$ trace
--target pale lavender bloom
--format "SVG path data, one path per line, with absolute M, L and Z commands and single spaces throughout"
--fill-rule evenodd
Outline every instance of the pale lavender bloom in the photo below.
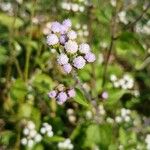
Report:
M 60 92 L 57 96 L 57 101 L 59 105 L 60 103 L 60 105 L 64 103 L 68 98 L 66 93 L 64 92 Z
M 54 91 L 50 91 L 48 94 L 49 97 L 51 98 L 55 98 L 57 94 L 57 91 L 53 90 Z
M 77 52 L 78 48 L 78 46 L 76 42 L 74 41 L 69 40 L 69 41 L 65 43 L 65 48 L 67 52 L 73 54 Z
M 58 56 L 57 60 L 58 64 L 63 65 L 68 63 L 69 59 L 67 55 L 63 53 L 62 53 Z
M 50 45 L 54 45 L 58 44 L 59 40 L 57 36 L 58 35 L 52 34 L 51 34 L 47 36 L 47 44 Z
M 90 47 L 87 43 L 83 43 L 79 45 L 79 52 L 85 54 L 89 53 L 90 51 Z
M 82 56 L 80 56 L 76 57 L 73 61 L 74 68 L 75 67 L 78 69 L 82 69 L 85 65 L 86 61 L 85 60 Z
M 66 73 L 70 73 L 72 69 L 72 66 L 68 63 L 64 65 L 63 64 L 63 68 Z
M 88 61 L 86 62 L 94 62 L 96 59 L 95 54 L 94 54 L 90 52 L 88 53 L 83 57 Z
M 103 99 L 107 99 L 108 97 L 108 93 L 105 91 L 104 91 L 101 96 L 102 96 Z
M 76 94 L 74 89 L 70 89 L 69 91 L 68 89 L 68 94 L 70 98 L 75 97 Z
M 68 31 L 69 29 L 70 28 L 64 25 L 61 25 L 60 28 L 60 33 L 62 34 L 66 34 Z
M 62 23 L 63 25 L 70 28 L 72 25 L 72 23 L 70 19 L 65 19 Z
M 67 35 L 70 40 L 73 40 L 77 38 L 77 33 L 75 31 L 71 30 L 72 31 L 69 31 Z
M 53 22 L 51 26 L 51 31 L 55 33 L 59 33 L 61 29 L 60 26 L 62 25 L 58 22 Z
M 66 35 L 61 35 L 59 39 L 60 43 L 60 44 L 64 45 L 66 43 L 68 39 Z

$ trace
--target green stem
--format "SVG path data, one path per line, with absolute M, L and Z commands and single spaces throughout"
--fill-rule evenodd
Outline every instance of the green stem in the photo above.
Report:
M 29 67 L 31 66 L 29 66 L 31 51 L 31 44 L 30 43 L 32 39 L 33 28 L 33 24 L 32 19 L 35 13 L 35 8 L 36 0 L 35 0 L 33 4 L 33 8 L 31 14 L 31 19 L 30 17 L 31 23 L 31 28 L 28 41 L 26 52 L 25 66 L 24 75 L 25 81 L 27 81 L 29 72 Z

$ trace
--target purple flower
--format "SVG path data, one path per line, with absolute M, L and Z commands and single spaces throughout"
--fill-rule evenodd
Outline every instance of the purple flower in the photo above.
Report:
M 78 46 L 76 42 L 74 41 L 69 40 L 69 41 L 65 43 L 65 48 L 67 52 L 73 54 L 77 52 L 78 48 Z
M 49 97 L 51 98 L 55 98 L 57 94 L 57 91 L 53 90 L 54 91 L 50 91 L 48 94 Z
M 60 104 L 60 105 L 64 103 L 67 99 L 68 98 L 66 93 L 65 92 L 61 92 L 57 95 L 57 99 L 56 97 L 58 104 Z
M 63 64 L 63 68 L 66 73 L 70 73 L 72 69 L 72 66 L 68 63 L 64 65 Z
M 69 19 L 65 19 L 62 23 L 63 25 L 70 28 L 72 25 L 71 20 Z
M 80 56 L 76 57 L 73 61 L 73 66 L 77 68 L 78 69 L 82 69 L 85 65 L 86 61 L 85 60 L 82 56 Z
M 79 45 L 79 49 L 80 53 L 86 54 L 90 52 L 90 47 L 87 43 L 83 43 Z
M 108 97 L 108 93 L 105 91 L 101 93 L 103 94 L 101 95 L 103 99 L 107 99 Z
M 70 89 L 69 91 L 68 89 L 68 94 L 70 98 L 75 97 L 76 94 L 74 89 Z
M 63 53 L 62 53 L 58 56 L 57 60 L 58 64 L 63 65 L 68 63 L 69 59 L 67 55 Z
M 90 52 L 88 53 L 83 57 L 88 61 L 86 62 L 94 62 L 96 58 L 95 56 L 96 55 Z
M 60 43 L 60 44 L 64 45 L 66 43 L 68 39 L 66 35 L 61 35 L 59 39 Z
M 60 32 L 60 28 L 61 24 L 58 22 L 53 22 L 51 26 L 51 31 L 55 33 L 59 33 Z
M 52 34 L 51 34 L 47 36 L 47 44 L 50 45 L 56 45 L 59 41 L 58 37 L 56 36 L 58 35 Z
M 69 29 L 70 28 L 64 25 L 61 25 L 60 28 L 60 33 L 62 34 L 66 34 L 68 31 Z

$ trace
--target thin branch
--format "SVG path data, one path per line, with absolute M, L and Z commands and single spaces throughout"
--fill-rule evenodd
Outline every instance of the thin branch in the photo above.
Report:
M 126 29 L 133 28 L 131 27 L 135 26 L 136 23 L 141 20 L 145 13 L 149 10 L 150 6 L 150 2 L 145 9 L 143 11 L 141 15 L 137 17 L 134 21 L 128 24 L 125 28 Z

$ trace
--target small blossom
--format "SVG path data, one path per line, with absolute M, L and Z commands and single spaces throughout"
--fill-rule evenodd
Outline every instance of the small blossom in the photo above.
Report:
M 60 23 L 58 22 L 53 22 L 51 26 L 51 31 L 55 33 L 59 33 L 60 31 Z
M 77 52 L 78 48 L 78 46 L 76 42 L 74 41 L 69 40 L 69 41 L 65 43 L 65 48 L 67 52 L 73 54 Z
M 83 43 L 79 45 L 79 52 L 85 54 L 90 52 L 90 47 L 87 43 Z
M 77 69 L 81 69 L 85 66 L 85 62 L 86 62 L 84 58 L 81 56 L 76 57 L 73 61 L 74 68 L 75 66 Z
M 72 66 L 68 63 L 64 65 L 63 64 L 63 68 L 66 73 L 70 73 L 72 69 Z
M 94 62 L 96 58 L 95 55 L 96 54 L 94 54 L 90 52 L 88 53 L 83 57 L 89 62 Z
M 67 35 L 70 40 L 73 40 L 77 38 L 77 33 L 75 31 L 71 30 L 72 31 L 69 31 Z
M 70 89 L 69 91 L 68 89 L 68 93 L 69 97 L 75 97 L 75 93 L 76 94 L 74 89 Z
M 64 92 L 60 92 L 57 96 L 57 100 L 58 104 L 63 104 L 67 99 L 68 98 L 66 93 Z
M 57 93 L 54 89 L 52 92 L 51 90 L 48 94 L 49 97 L 51 98 L 55 98 Z
M 103 92 L 102 94 L 102 98 L 105 99 L 109 98 L 108 97 L 108 93 L 107 92 Z
M 58 44 L 59 40 L 57 36 L 58 35 L 52 34 L 51 34 L 47 36 L 47 44 L 50 45 L 54 45 Z
M 64 45 L 67 41 L 67 39 L 68 39 L 66 35 L 61 35 L 59 39 L 60 44 Z
M 65 19 L 62 24 L 65 26 L 70 28 L 72 25 L 71 20 L 69 19 Z
M 62 53 L 58 56 L 57 60 L 58 64 L 63 65 L 68 63 L 69 59 L 67 55 Z

